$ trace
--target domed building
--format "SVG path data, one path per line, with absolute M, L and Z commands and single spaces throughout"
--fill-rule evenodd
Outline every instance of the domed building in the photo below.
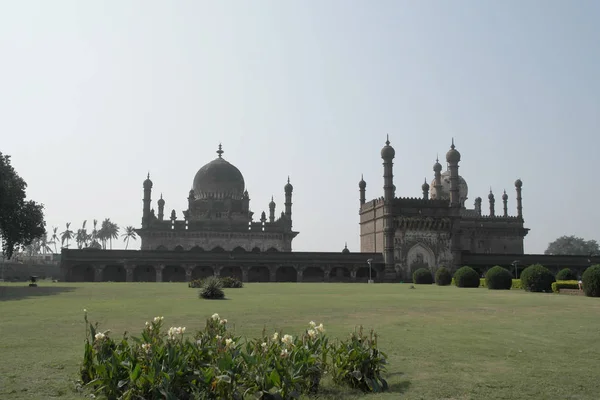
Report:
M 158 215 L 151 206 L 151 201 L 153 182 L 148 178 L 144 184 L 144 205 L 141 229 L 137 230 L 142 242 L 142 250 L 245 251 L 249 252 L 280 251 L 291 251 L 293 238 L 299 233 L 292 230 L 292 196 L 293 188 L 289 181 L 284 187 L 285 199 L 285 211 L 278 217 L 275 213 L 276 203 L 272 200 L 269 204 L 269 217 L 263 212 L 259 221 L 253 221 L 253 213 L 250 209 L 250 197 L 242 174 L 238 168 L 223 158 L 223 150 L 220 144 L 217 151 L 218 157 L 203 166 L 196 172 L 188 196 L 188 209 L 178 216 L 176 210 L 172 210 L 169 217 L 165 219 L 165 200 L 161 197 L 158 203 Z

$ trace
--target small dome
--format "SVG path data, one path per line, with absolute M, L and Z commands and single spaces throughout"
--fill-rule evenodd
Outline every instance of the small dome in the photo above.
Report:
M 422 185 L 422 189 L 425 193 L 426 192 L 430 190 L 430 185 L 428 184 L 426 178 L 425 181 Z
M 351 252 L 350 251 L 347 247 L 347 243 L 346 242 L 344 249 L 342 251 L 343 254 L 347 254 Z
M 143 186 L 146 189 L 151 189 L 153 185 L 153 183 L 150 179 L 150 176 L 148 172 L 147 179 L 144 181 Z
M 433 167 L 433 171 L 437 173 L 442 171 L 442 166 L 439 162 L 439 159 L 436 158 L 436 162 Z
M 395 151 L 394 149 L 391 145 L 390 147 L 389 136 L 386 141 L 386 145 L 382 148 L 381 153 L 381 155 L 382 159 L 386 160 L 393 159 L 395 156 Z
M 219 157 L 200 168 L 196 174 L 193 183 L 193 190 L 195 197 L 200 199 L 207 198 L 231 198 L 238 199 L 243 196 L 245 185 L 244 179 L 239 169 L 222 158 L 222 154 L 221 145 L 219 145 Z
M 476 203 L 480 203 L 482 202 L 482 198 L 481 197 L 477 197 L 475 200 Z
M 284 187 L 284 191 L 287 193 L 291 192 L 293 191 L 293 187 L 291 183 L 290 184 L 290 179 L 288 175 L 288 177 L 287 183 Z
M 269 204 L 270 209 L 271 208 L 275 208 L 276 204 L 275 204 L 273 196 L 272 196 L 271 200 Z
M 454 142 L 452 139 L 452 144 L 450 150 L 447 152 L 446 157 L 446 161 L 449 163 L 457 163 L 460 161 L 461 157 L 460 153 L 455 148 Z
M 521 188 L 522 186 L 522 181 L 519 179 L 518 178 L 515 182 L 515 187 L 517 188 Z
M 164 206 L 165 202 L 162 196 L 162 192 L 161 195 L 161 196 L 159 200 L 158 201 L 158 205 L 160 206 Z
M 439 199 L 446 200 L 450 200 L 450 171 L 448 170 L 441 174 L 441 196 Z M 465 202 L 468 198 L 468 187 L 467 183 L 463 177 L 459 175 L 459 180 L 458 184 L 459 190 L 459 200 L 460 204 L 464 207 Z M 435 186 L 435 178 L 431 180 L 430 191 L 430 199 L 438 199 L 436 191 Z
M 491 190 L 488 196 L 489 201 L 490 200 L 493 200 L 494 199 L 494 195 Z
M 365 182 L 363 177 L 361 174 L 361 180 L 359 182 L 359 188 L 361 189 L 365 189 L 366 187 L 366 182 Z
M 506 201 L 507 199 L 508 201 L 508 196 L 505 190 L 502 196 L 502 199 Z

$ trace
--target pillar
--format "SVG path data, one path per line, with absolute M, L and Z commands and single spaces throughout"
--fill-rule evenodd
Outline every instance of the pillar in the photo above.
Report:
M 94 281 L 97 282 L 102 282 L 103 275 L 103 271 L 105 267 L 105 265 L 99 265 L 94 267 Z
M 192 274 L 194 266 L 192 265 L 184 265 L 183 268 L 184 266 L 186 277 L 186 282 L 191 282 L 192 278 Z
M 135 267 L 133 266 L 125 266 L 126 274 L 126 282 L 133 282 L 134 275 L 134 271 Z
M 249 268 L 247 267 L 241 267 L 242 271 L 242 281 L 244 282 L 248 282 Z
M 156 282 L 163 282 L 163 280 L 162 273 L 165 266 L 166 265 L 157 265 L 156 267 L 155 265 L 156 273 Z
M 297 265 L 295 265 L 294 268 L 296 269 L 297 273 L 297 282 L 302 282 L 303 280 L 303 269 L 301 268 Z
M 351 281 L 356 281 L 357 274 L 357 270 L 356 268 L 352 268 L 350 271 Z
M 269 268 L 270 278 L 270 282 L 276 282 L 276 267 L 272 266 L 267 267 Z

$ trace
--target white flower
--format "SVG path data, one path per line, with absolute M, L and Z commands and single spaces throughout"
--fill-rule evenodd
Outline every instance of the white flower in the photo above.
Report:
M 310 321 L 309 324 L 311 328 L 315 328 L 316 327 L 316 323 L 314 321 Z
M 261 345 L 261 346 L 263 350 L 264 351 L 268 350 L 267 349 L 267 345 L 268 346 L 266 342 L 263 342 Z
M 315 328 L 319 333 L 323 333 L 325 330 L 323 324 L 321 323 L 320 325 Z
M 196 343 L 199 347 L 202 343 L 201 339 L 198 339 L 196 342 Z
M 157 323 L 163 320 L 164 319 L 161 315 L 160 317 L 158 316 L 153 319 L 154 323 Z
M 147 343 L 143 343 L 145 344 L 141 344 L 143 345 L 141 346 L 145 353 L 146 352 L 148 355 L 151 351 L 151 344 Z
M 87 309 L 83 309 L 84 313 L 87 313 Z
M 151 326 L 150 325 L 150 324 L 147 320 L 145 323 L 146 328 L 147 327 Z
M 95 340 L 98 341 L 104 340 L 106 337 L 107 336 L 103 333 L 97 333 L 95 336 Z
M 174 340 L 177 336 L 183 335 L 183 332 L 184 334 L 186 328 L 184 327 L 170 327 L 168 331 L 168 337 L 170 340 Z
M 318 335 L 317 331 L 313 329 L 309 329 L 307 332 L 307 333 L 311 339 L 313 339 Z
M 222 336 L 218 335 L 215 336 L 215 337 L 217 341 L 222 339 Z
M 275 332 L 272 337 L 273 342 L 274 341 L 277 341 L 279 337 L 279 336 L 278 332 Z
M 231 347 L 235 346 L 235 342 L 232 339 L 228 338 L 225 341 L 226 348 L 227 347 Z
M 283 349 L 281 352 L 281 357 L 286 358 L 289 354 L 288 350 L 287 349 Z
M 286 334 L 286 336 L 285 334 L 281 340 L 285 345 L 289 346 L 293 344 L 293 337 L 290 335 Z
M 216 314 L 213 314 L 211 318 L 216 321 L 220 319 L 219 314 L 215 313 Z
M 221 325 L 223 325 L 227 324 L 227 319 L 221 319 L 220 322 Z

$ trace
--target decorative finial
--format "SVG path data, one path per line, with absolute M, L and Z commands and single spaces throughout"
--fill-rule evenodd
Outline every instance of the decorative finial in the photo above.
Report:
M 345 242 L 345 249 L 347 249 L 347 242 Z
M 147 178 L 148 179 L 150 179 L 150 174 L 148 171 Z
M 222 158 L 222 154 L 225 152 L 222 150 L 222 146 L 220 142 L 218 148 L 218 149 L 216 153 L 217 153 L 219 158 Z
M 439 163 L 439 154 L 440 153 L 436 154 L 436 163 Z
M 386 137 L 386 145 L 389 146 L 390 144 L 389 138 L 389 134 L 387 134 Z
M 492 187 L 490 185 L 490 195 L 492 192 Z
M 272 194 L 271 202 L 274 202 L 274 198 Z
M 290 178 L 288 174 L 287 182 L 289 185 L 290 182 Z
M 160 195 L 160 199 L 163 199 L 163 195 L 162 192 Z
M 452 138 L 452 140 L 451 149 L 455 149 L 454 140 L 454 138 Z
M 364 176 L 361 172 L 361 180 L 364 180 Z

